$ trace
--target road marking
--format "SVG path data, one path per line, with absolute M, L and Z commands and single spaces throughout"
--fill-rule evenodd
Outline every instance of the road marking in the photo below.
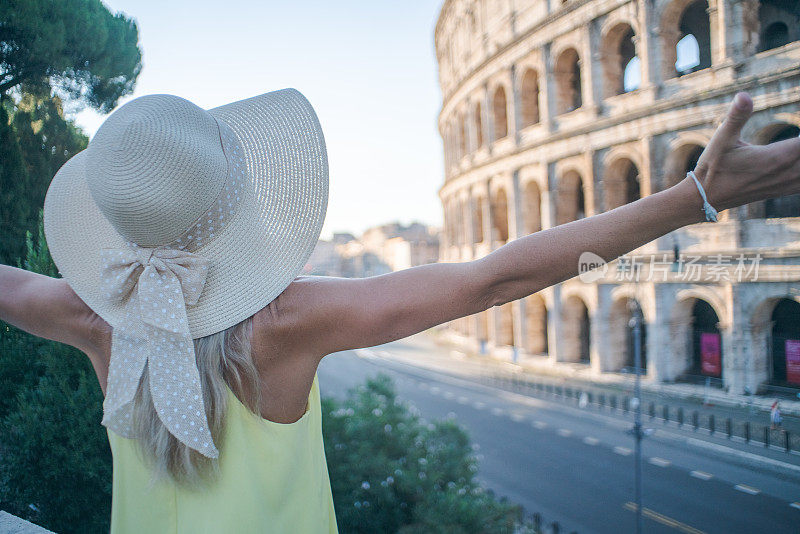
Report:
M 505 413 L 503 409 L 499 408 L 492 408 L 491 413 L 496 416 L 501 416 Z
M 472 406 L 476 409 L 481 410 L 484 408 L 485 408 L 486 404 L 482 402 L 474 402 Z
M 760 490 L 756 488 L 742 484 L 738 484 L 734 486 L 735 489 L 751 495 L 756 495 L 760 493 Z
M 669 526 L 686 534 L 705 534 L 704 532 L 693 527 L 647 508 L 643 506 L 642 511 L 642 515 L 662 524 Z M 632 502 L 627 502 L 622 507 L 628 510 L 635 512 L 637 511 L 637 505 Z
M 568 437 L 572 435 L 572 431 L 568 429 L 566 429 L 560 428 L 562 429 L 558 429 L 557 432 L 558 434 L 564 437 Z
M 513 420 L 516 422 L 520 422 L 524 421 L 525 417 L 524 415 L 517 413 L 512 413 L 510 417 Z
M 592 437 L 585 437 L 583 440 L 584 443 L 588 445 L 592 445 L 593 446 L 598 444 L 599 443 L 599 439 Z
M 428 389 L 429 387 L 429 385 L 425 382 L 419 382 L 418 385 L 419 388 L 424 389 Z
M 790 507 L 797 508 L 795 509 L 800 509 L 800 502 L 794 502 L 790 504 Z
M 671 465 L 671 461 L 661 458 L 657 457 L 653 457 L 649 459 L 649 463 L 656 466 L 661 467 L 667 467 Z
M 463 396 L 459 396 L 457 400 L 458 403 L 464 405 L 469 403 L 469 399 L 467 397 Z
M 612 450 L 616 453 L 625 456 L 632 454 L 632 450 L 628 448 L 619 446 L 617 446 Z
M 430 387 L 430 392 L 434 394 L 438 394 L 441 391 L 439 387 L 437 386 L 434 386 Z
M 543 429 L 547 427 L 548 426 L 547 423 L 546 423 L 542 421 L 535 421 L 532 423 L 535 428 L 539 429 Z
M 713 475 L 709 473 L 701 471 L 690 471 L 690 476 L 706 481 L 712 479 Z
M 453 399 L 455 396 L 455 394 L 449 391 L 445 391 L 443 395 L 445 399 Z

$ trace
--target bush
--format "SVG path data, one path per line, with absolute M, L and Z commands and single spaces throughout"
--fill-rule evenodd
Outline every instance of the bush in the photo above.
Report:
M 499 501 L 479 486 L 475 479 L 477 464 L 467 433 L 452 419 L 427 424 L 406 404 L 397 399 L 390 377 L 381 375 L 351 392 L 342 403 L 328 398 L 323 401 L 323 434 L 339 531 L 347 533 L 398 532 L 403 534 L 422 533 L 510 533 L 522 528 L 522 508 Z

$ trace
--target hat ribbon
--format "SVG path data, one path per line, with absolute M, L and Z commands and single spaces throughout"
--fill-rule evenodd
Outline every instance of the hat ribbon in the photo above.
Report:
M 101 250 L 101 286 L 111 302 L 128 303 L 124 317 L 118 325 L 113 325 L 112 352 L 104 410 L 103 424 L 126 437 L 134 437 L 132 415 L 133 401 L 146 365 L 153 403 L 161 421 L 177 439 L 206 456 L 214 458 L 218 456 L 207 421 L 195 351 L 187 317 L 186 306 L 196 304 L 203 290 L 210 260 L 200 255 L 179 249 L 163 247 L 145 248 L 129 242 L 127 248 Z

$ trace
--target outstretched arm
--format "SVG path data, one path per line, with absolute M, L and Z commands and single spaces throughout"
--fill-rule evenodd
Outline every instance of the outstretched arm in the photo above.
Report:
M 68 344 L 88 353 L 93 352 L 101 339 L 103 321 L 77 296 L 64 279 L 57 279 L 9 266 L 0 264 L 0 319 L 33 335 Z
M 704 220 L 701 197 L 691 178 L 686 178 L 674 186 L 612 210 L 532 234 L 512 241 L 480 259 L 468 262 L 431 264 L 363 279 L 346 279 L 330 277 L 300 277 L 270 307 L 276 319 L 284 325 L 298 351 L 320 357 L 335 351 L 376 345 L 405 337 L 442 323 L 479 312 L 494 306 L 521 298 L 578 275 L 580 253 L 590 251 L 609 261 L 678 228 Z M 711 204 L 720 211 L 750 202 L 800 192 L 800 138 L 764 146 L 750 146 L 739 139 L 741 129 L 752 112 L 752 102 L 747 94 L 737 95 L 726 116 L 699 160 L 695 173 L 703 184 Z

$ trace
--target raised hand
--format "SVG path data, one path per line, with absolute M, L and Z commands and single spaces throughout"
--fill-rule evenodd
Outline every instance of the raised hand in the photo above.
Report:
M 735 96 L 724 120 L 701 155 L 694 171 L 706 191 L 710 203 L 719 211 L 759 200 L 800 193 L 800 138 L 790 139 L 767 145 L 752 145 L 741 140 L 741 131 L 753 112 L 753 101 L 747 93 L 741 92 Z

